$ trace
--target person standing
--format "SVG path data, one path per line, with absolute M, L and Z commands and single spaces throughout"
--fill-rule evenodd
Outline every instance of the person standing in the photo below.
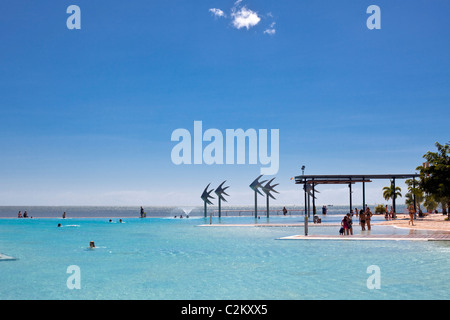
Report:
M 343 234 L 345 235 L 346 233 L 348 236 L 348 224 L 347 215 L 345 215 L 341 222 L 341 226 L 344 230 Z
M 371 222 L 372 212 L 371 212 L 369 207 L 367 207 L 366 212 L 366 222 L 368 230 L 371 230 Z
M 353 224 L 350 212 L 348 215 L 347 213 L 347 224 L 348 228 L 347 231 L 347 236 L 349 231 L 350 235 L 353 235 L 353 232 L 352 225 Z
M 411 204 L 410 204 L 408 209 L 409 211 L 409 220 L 408 225 L 410 225 L 414 226 L 414 211 L 415 213 L 414 206 Z
M 361 227 L 362 232 L 363 231 L 367 230 L 365 228 L 366 217 L 365 213 L 362 209 L 360 210 L 359 219 Z

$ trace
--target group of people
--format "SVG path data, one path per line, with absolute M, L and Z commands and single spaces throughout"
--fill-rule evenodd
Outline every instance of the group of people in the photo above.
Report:
M 28 218 L 28 214 L 27 211 L 24 211 L 23 216 L 20 210 L 18 213 L 18 218 Z
M 391 206 L 389 211 L 388 212 L 388 207 L 386 204 L 385 211 L 385 220 L 390 220 L 395 219 L 395 214 L 392 206 Z
M 361 231 L 365 231 L 367 225 L 367 230 L 371 230 L 371 219 L 373 215 L 372 211 L 371 213 L 369 206 L 364 210 L 360 209 L 359 213 L 357 209 L 355 209 L 355 214 L 358 219 L 359 217 L 359 224 L 361 227 Z M 353 235 L 353 221 L 352 219 L 353 213 L 347 213 L 344 217 L 341 222 L 341 226 L 340 233 L 342 235 Z
M 146 217 L 146 213 L 141 205 L 140 210 L 140 218 L 145 218 Z

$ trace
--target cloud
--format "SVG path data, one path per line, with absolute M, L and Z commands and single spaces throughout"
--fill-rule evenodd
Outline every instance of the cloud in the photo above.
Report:
M 216 8 L 210 8 L 208 12 L 211 12 L 214 17 L 218 18 L 222 17 L 231 20 L 231 26 L 237 29 L 242 29 L 244 28 L 248 30 L 253 27 L 254 27 L 260 23 L 262 19 L 269 19 L 273 21 L 273 16 L 271 12 L 261 15 L 254 11 L 250 9 L 245 5 L 242 5 L 243 0 L 236 0 L 233 6 L 229 15 L 227 16 L 223 10 Z M 267 25 L 263 33 L 270 35 L 275 35 L 276 31 L 274 27 L 276 22 L 272 22 L 267 28 Z
M 264 33 L 265 34 L 274 35 L 276 33 L 276 29 L 274 27 L 276 23 L 274 22 L 272 23 L 271 23 L 270 27 L 265 30 Z
M 225 12 L 220 9 L 214 8 L 209 9 L 209 11 L 216 17 L 226 17 Z
M 236 7 L 233 8 L 231 15 L 233 19 L 232 23 L 235 28 L 239 29 L 244 28 L 249 29 L 254 26 L 258 24 L 261 20 L 257 13 L 249 9 L 244 6 L 245 7 L 243 7 L 236 11 Z

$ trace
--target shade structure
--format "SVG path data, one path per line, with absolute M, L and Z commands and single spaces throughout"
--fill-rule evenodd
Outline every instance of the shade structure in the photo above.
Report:
M 420 176 L 419 174 L 372 174 L 328 175 L 303 175 L 295 176 L 295 184 L 303 184 L 303 188 L 305 193 L 305 208 L 307 208 L 309 216 L 309 204 L 307 207 L 307 194 L 309 203 L 309 197 L 308 190 L 314 190 L 314 185 L 327 184 L 345 184 L 349 186 L 350 204 L 350 212 L 352 209 L 352 185 L 356 183 L 362 183 L 363 188 L 363 208 L 365 208 L 365 182 L 371 182 L 375 179 L 387 179 L 391 180 L 395 188 L 395 179 L 407 179 L 412 178 L 414 179 Z M 396 212 L 396 208 L 395 197 L 392 198 L 394 215 Z M 313 191 L 313 212 L 315 212 L 314 193 Z

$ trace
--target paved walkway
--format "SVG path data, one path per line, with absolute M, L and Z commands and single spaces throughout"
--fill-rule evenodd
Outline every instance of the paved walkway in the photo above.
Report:
M 255 223 L 251 224 L 208 224 L 198 225 L 198 227 L 304 227 L 304 223 Z M 310 223 L 309 222 L 308 227 L 340 227 L 341 225 L 337 223 L 317 224 Z
M 345 241 L 378 240 L 403 241 L 450 241 L 450 234 L 438 233 L 428 234 L 420 234 L 398 235 L 399 234 L 390 235 L 374 234 L 346 236 L 324 235 L 295 235 L 286 237 L 278 238 L 278 240 L 340 240 Z

